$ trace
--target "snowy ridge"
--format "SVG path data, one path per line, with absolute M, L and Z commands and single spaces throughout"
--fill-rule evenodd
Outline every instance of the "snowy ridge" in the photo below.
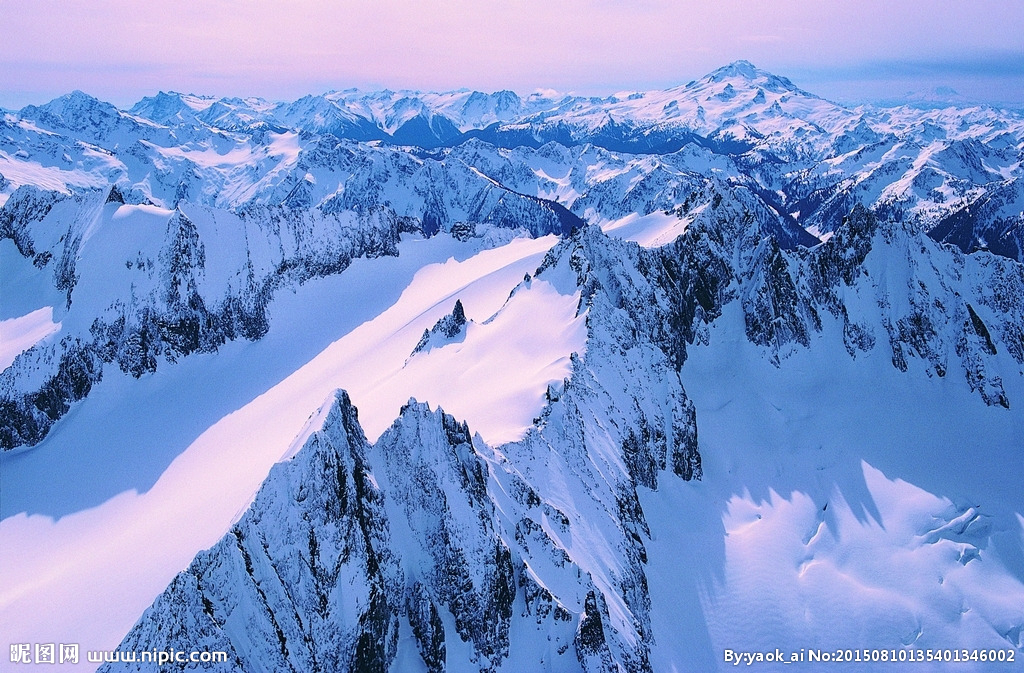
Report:
M 383 501 L 383 512 L 365 516 L 383 529 L 373 562 L 343 564 L 368 587 L 362 599 L 332 572 L 320 599 L 300 588 L 314 586 L 321 549 L 332 549 L 329 558 L 348 558 L 333 529 L 353 530 L 353 513 L 315 500 L 310 505 L 336 519 L 328 526 L 302 522 L 293 543 L 267 542 L 253 551 L 236 552 L 242 540 L 292 534 L 297 528 L 282 521 L 308 521 L 305 516 L 290 510 L 308 498 L 295 495 L 268 503 L 283 477 L 272 475 L 247 515 L 220 545 L 198 559 L 188 575 L 199 582 L 178 580 L 127 638 L 132 647 L 152 647 L 166 619 L 202 626 L 167 645 L 192 641 L 228 644 L 240 654 L 233 670 L 316 670 L 320 646 L 331 648 L 332 665 L 354 670 L 387 668 L 397 661 L 431 670 L 453 670 L 465 662 L 481 671 L 544 665 L 581 670 L 649 670 L 649 598 L 642 568 L 644 519 L 637 500 L 636 485 L 657 486 L 658 473 L 666 469 L 686 479 L 700 476 L 693 411 L 664 352 L 631 340 L 619 324 L 633 319 L 597 292 L 586 302 L 590 337 L 586 357 L 573 356 L 572 375 L 562 384 L 547 388 L 547 408 L 524 439 L 492 449 L 447 415 L 412 402 L 366 454 L 368 477 L 338 477 L 338 483 L 372 482 L 383 495 L 364 490 L 360 502 Z M 281 597 L 260 597 L 254 607 L 237 607 L 236 585 L 252 581 L 219 569 L 258 566 L 243 559 L 302 544 L 297 558 L 268 558 L 283 583 Z M 333 436 L 353 413 L 343 397 L 324 425 L 282 470 L 334 475 L 337 470 L 321 462 L 322 435 Z M 545 281 L 563 289 L 576 286 L 578 272 L 590 276 L 571 246 L 551 254 L 528 285 Z M 293 603 L 297 620 L 284 627 L 267 616 L 247 621 L 243 642 L 232 639 L 232 627 L 216 614 L 276 614 L 278 602 Z M 333 632 L 354 634 L 346 640 L 323 643 L 307 629 L 322 619 L 330 621 Z M 170 611 L 205 605 L 204 612 L 171 616 Z M 267 651 L 252 640 L 253 631 L 266 633 Z M 315 577 L 295 585 L 285 578 L 308 573 Z M 337 613 L 330 607 L 339 600 L 356 608 Z M 316 490 L 303 479 L 286 478 L 298 488 Z M 323 532 L 334 537 L 330 542 L 308 541 Z M 375 588 L 376 569 L 390 576 Z M 218 585 L 216 600 L 200 587 Z M 264 534 L 249 529 L 257 521 L 268 527 Z M 360 647 L 359 637 L 375 644 L 369 651 Z M 623 347 L 632 351 L 625 359 L 616 356 Z M 305 614 L 320 604 L 320 617 Z M 383 567 L 392 555 L 398 567 Z
M 385 431 L 411 393 L 457 411 L 494 444 L 521 437 L 540 410 L 547 384 L 560 381 L 569 372 L 570 354 L 584 350 L 583 317 L 574 318 L 579 296 L 562 296 L 543 280 L 509 298 L 509 290 L 538 265 L 555 238 L 518 239 L 491 250 L 480 239 L 461 242 L 446 236 L 402 241 L 400 257 L 355 260 L 343 275 L 314 281 L 274 299 L 269 333 L 257 342 L 227 344 L 218 353 L 186 359 L 138 379 L 125 375 L 109 375 L 66 421 L 33 450 L 9 453 L 4 460 L 0 561 L 6 570 L 0 600 L 0 619 L 18 639 L 41 633 L 114 647 L 149 603 L 198 551 L 213 544 L 243 512 L 272 464 L 307 438 L 310 414 L 340 382 L 360 400 L 362 425 L 373 438 Z M 462 345 L 433 351 L 406 362 L 422 331 L 449 310 L 457 295 L 479 323 Z M 96 605 L 113 592 L 122 598 L 95 620 Z M 109 569 L 128 563 L 133 572 L 110 574 Z M 61 606 L 58 612 L 38 606 Z M 474 386 L 481 379 L 493 385 Z
M 707 661 L 699 648 L 685 656 L 672 644 L 674 630 L 652 608 L 659 603 L 650 587 L 678 574 L 676 560 L 650 556 L 647 547 L 690 528 L 664 511 L 670 501 L 694 497 L 678 486 L 705 473 L 697 446 L 698 413 L 679 383 L 691 350 L 713 350 L 721 337 L 715 326 L 722 320 L 746 325 L 746 342 L 782 372 L 808 352 L 855 362 L 879 350 L 891 354 L 888 370 L 899 376 L 934 377 L 954 348 L 941 353 L 926 333 L 906 340 L 917 350 L 901 351 L 902 341 L 851 339 L 848 320 L 861 319 L 863 331 L 893 329 L 893 314 L 860 308 L 859 294 L 874 304 L 878 263 L 911 269 L 908 288 L 950 281 L 954 273 L 978 277 L 993 272 L 956 258 L 918 273 L 914 256 L 942 258 L 930 240 L 902 225 L 887 230 L 861 210 L 826 245 L 792 259 L 776 245 L 761 246 L 746 259 L 750 267 L 715 276 L 729 267 L 695 252 L 708 249 L 707 233 L 692 228 L 672 246 L 650 250 L 609 238 L 594 228 L 581 230 L 552 250 L 521 289 L 543 279 L 564 291 L 579 287 L 588 325 L 587 354 L 573 357 L 572 374 L 560 385 L 548 386 L 546 408 L 523 439 L 491 449 L 449 416 L 412 403 L 366 455 L 373 483 L 380 488 L 389 533 L 383 548 L 398 557 L 394 594 L 375 603 L 354 593 L 319 600 L 330 606 L 356 599 L 360 609 L 330 616 L 351 633 L 375 634 L 374 668 L 433 669 L 513 670 L 550 666 L 555 670 L 656 670 L 667 663 Z M 210 591 L 178 579 L 129 634 L 126 647 L 179 647 L 196 640 L 166 638 L 168 619 L 203 624 L 216 634 L 198 638 L 210 646 L 232 636 L 217 629 L 220 611 L 251 592 L 236 589 L 252 580 L 217 575 Z M 993 580 L 1013 595 L 1024 596 L 1024 586 L 1000 568 L 1012 558 L 984 553 L 990 536 L 1013 525 L 1004 512 L 966 538 L 944 536 L 953 523 L 918 533 L 913 522 L 872 544 L 901 546 L 924 534 L 920 563 L 954 577 L 957 566 L 972 570 L 957 581 L 975 588 L 972 563 L 987 557 Z M 294 515 L 263 504 L 259 496 L 243 523 L 253 516 L 295 542 L 263 544 L 279 577 L 312 574 L 314 547 Z M 1008 604 L 969 587 L 963 600 L 977 601 L 982 620 L 958 622 L 956 642 L 1021 645 L 1017 636 L 1024 619 Z M 853 497 L 845 471 L 838 471 L 832 511 L 802 543 L 811 549 L 800 569 L 832 565 L 837 526 L 858 541 L 866 535 L 846 499 Z M 903 615 L 876 629 L 876 637 L 899 646 L 954 637 L 930 585 L 886 587 L 928 605 L 914 634 L 905 630 Z M 752 553 L 742 533 L 750 523 L 745 507 L 772 513 L 774 526 L 788 526 L 787 501 L 806 515 L 819 493 L 761 504 L 730 495 L 737 486 L 723 473 L 724 483 L 709 489 L 729 509 L 722 523 L 743 545 L 732 553 Z M 275 661 L 277 648 L 296 670 L 314 670 L 312 654 L 284 655 L 291 647 L 313 648 L 312 620 L 302 618 L 280 634 L 251 622 L 244 641 L 230 640 L 234 649 L 271 648 L 262 656 Z M 991 345 L 979 336 L 972 309 L 960 308 L 967 314 L 961 349 L 970 364 L 987 353 L 988 379 L 1001 370 L 1021 392 L 1020 362 L 1011 354 L 996 358 L 1006 324 L 992 318 Z M 908 489 L 865 466 L 870 503 L 888 520 L 905 515 L 888 504 Z M 719 643 L 735 637 L 735 601 L 698 600 Z M 977 517 L 918 491 L 912 516 Z M 316 602 L 305 588 L 315 580 L 283 579 L 288 602 L 300 616 Z M 729 562 L 729 591 L 742 595 L 750 572 L 762 572 L 763 564 Z M 996 405 L 998 426 L 1014 425 L 1000 401 L 981 394 L 973 404 Z M 185 578 L 200 575 L 225 564 L 202 554 Z M 351 643 L 331 650 L 344 653 L 350 671 L 367 664 Z M 236 529 L 210 555 L 236 554 L 234 540 L 253 537 Z M 449 592 L 451 578 L 483 572 L 458 597 Z M 358 563 L 345 565 L 372 594 L 375 576 Z M 803 600 L 827 604 L 828 584 L 811 588 Z M 844 628 L 856 631 L 870 614 L 847 616 Z M 971 370 L 965 368 L 958 391 L 976 388 Z M 896 354 L 923 361 L 903 373 Z M 291 462 L 317 456 L 314 439 Z M 777 629 L 749 626 L 765 644 Z M 299 548 L 298 557 L 275 559 L 273 550 Z M 873 578 L 866 558 L 854 567 Z M 177 615 L 178 606 L 195 606 L 189 615 Z M 254 630 L 265 634 L 255 645 L 248 640 Z M 789 633 L 784 641 L 796 647 L 800 636 Z M 359 517 L 347 514 L 340 519 L 352 527 Z M 704 297 L 687 308 L 681 298 Z M 984 305 L 984 295 L 961 298 Z M 1003 261 L 999 265 L 1019 271 L 1017 262 Z
M 111 187 L 64 196 L 25 185 L 15 191 L 4 207 L 6 230 L 24 260 L 12 260 L 15 265 L 31 262 L 43 278 L 66 297 L 56 308 L 66 330 L 61 341 L 44 345 L 1 374 L 0 389 L 8 402 L 0 443 L 5 448 L 37 443 L 72 404 L 85 396 L 101 375 L 102 363 L 112 363 L 135 376 L 154 371 L 159 363 L 197 352 L 211 352 L 233 338 L 257 339 L 267 331 L 266 304 L 278 289 L 343 271 L 354 258 L 396 254 L 398 238 L 403 233 L 435 234 L 447 230 L 460 237 L 486 237 L 492 229 L 525 230 L 536 236 L 566 232 L 581 222 L 564 208 L 540 198 L 514 193 L 457 161 L 421 160 L 401 152 L 370 150 L 370 155 L 346 152 L 319 159 L 323 171 L 343 171 L 346 160 L 354 171 L 336 193 L 322 193 L 328 178 L 305 172 L 297 183 L 275 186 L 273 203 L 251 201 L 235 209 L 206 205 L 190 182 L 181 182 L 173 193 L 174 208 L 162 208 L 149 202 L 150 193 L 134 204 L 126 188 Z M 68 356 L 86 363 L 83 371 L 69 371 Z M 40 385 L 50 385 L 49 399 L 42 410 Z
M 425 329 L 422 337 L 413 350 L 412 355 L 456 341 L 463 341 L 465 337 L 467 320 L 461 300 L 456 300 L 452 313 L 443 317 L 428 330 Z

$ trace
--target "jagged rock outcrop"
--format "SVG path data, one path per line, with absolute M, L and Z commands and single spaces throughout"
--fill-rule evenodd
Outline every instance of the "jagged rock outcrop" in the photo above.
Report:
M 386 672 L 396 653 L 403 571 L 389 546 L 390 534 L 381 492 L 375 485 L 367 461 L 368 446 L 348 397 L 342 393 L 333 402 L 319 431 L 310 436 L 297 458 L 274 467 L 249 511 L 216 546 L 198 556 L 187 571 L 181 573 L 125 640 L 126 647 L 145 649 L 158 637 L 165 646 L 181 650 L 199 648 L 230 652 L 230 660 L 218 670 L 253 672 L 344 670 Z M 149 670 L 143 664 L 133 670 Z
M 430 329 L 425 330 L 421 338 L 413 350 L 412 355 L 426 351 L 435 346 L 441 346 L 454 341 L 464 339 L 467 320 L 461 300 L 456 300 L 452 313 L 441 318 Z
M 16 446 L 36 444 L 44 437 L 52 424 L 66 413 L 74 403 L 84 399 L 102 376 L 102 360 L 90 346 L 73 337 L 66 337 L 57 345 L 43 349 L 34 349 L 20 358 L 0 375 L 0 448 L 11 448 Z M 28 393 L 19 393 L 18 384 L 34 390 Z
M 707 328 L 730 302 L 740 300 L 748 340 L 765 348 L 766 357 L 778 366 L 793 347 L 807 348 L 829 321 L 837 325 L 849 355 L 885 347 L 895 368 L 905 371 L 917 360 L 929 374 L 943 377 L 953 370 L 990 405 L 1009 406 L 999 371 L 1008 365 L 997 357 L 1001 343 L 1019 368 L 1024 318 L 1019 300 L 1024 297 L 1024 269 L 1018 262 L 989 254 L 967 255 L 949 246 L 938 245 L 923 232 L 905 222 L 886 221 L 858 205 L 828 241 L 812 248 L 783 249 L 771 234 L 724 220 L 713 228 L 694 225 L 670 245 L 647 251 L 625 243 L 606 242 L 596 231 L 585 232 L 568 242 L 579 250 L 573 264 L 581 270 L 577 280 L 581 287 L 600 287 L 634 315 L 630 329 L 639 329 L 678 366 L 684 366 L 688 344 L 707 343 Z M 588 278 L 591 269 L 619 269 Z
M 561 399 L 552 399 L 545 422 L 523 442 L 494 451 L 452 417 L 412 400 L 374 446 L 368 446 L 348 397 L 341 392 L 328 404 L 322 426 L 291 459 L 274 467 L 249 510 L 219 544 L 199 555 L 142 617 L 122 644 L 122 649 L 203 649 L 229 652 L 229 661 L 215 668 L 224 671 L 388 671 L 402 647 L 413 647 L 426 670 L 498 670 L 506 660 L 543 662 L 549 656 L 567 657 L 583 671 L 649 671 L 646 650 L 651 637 L 642 539 L 645 523 L 628 473 L 615 458 L 615 444 L 588 435 L 581 414 L 613 413 L 597 404 L 593 394 L 569 382 Z M 523 621 L 552 640 L 513 637 L 513 623 Z M 606 566 L 612 549 L 624 552 L 622 565 Z M 101 670 L 146 670 L 139 664 L 121 663 Z M 563 477 L 561 493 L 552 491 L 555 470 Z M 581 535 L 585 527 L 597 526 L 598 536 Z M 598 476 L 618 464 L 611 481 Z M 582 362 L 572 380 L 585 376 Z M 614 636 L 628 631 L 626 642 Z
M 411 401 L 391 428 L 370 448 L 354 425 L 355 413 L 341 393 L 320 431 L 288 462 L 275 468 L 249 511 L 222 543 L 202 554 L 145 615 L 126 640 L 125 647 L 174 647 L 162 625 L 167 619 L 204 625 L 188 636 L 212 647 L 229 641 L 232 652 L 257 651 L 280 670 L 320 670 L 331 655 L 331 670 L 359 670 L 350 655 L 357 633 L 382 644 L 373 661 L 384 667 L 410 647 L 427 670 L 498 670 L 507 662 L 559 661 L 571 671 L 650 671 L 651 624 L 644 540 L 650 535 L 636 489 L 658 489 L 661 480 L 701 478 L 694 408 L 684 394 L 672 359 L 643 332 L 655 324 L 650 307 L 641 311 L 642 302 L 665 297 L 652 285 L 641 296 L 628 281 L 636 272 L 597 264 L 599 249 L 605 261 L 626 249 L 637 260 L 640 249 L 587 228 L 553 249 L 541 270 L 522 282 L 581 283 L 588 289 L 577 309 L 588 316 L 587 353 L 573 356 L 570 377 L 547 390 L 545 410 L 522 440 L 493 449 L 445 413 Z M 287 614 L 231 627 L 226 614 Z M 365 520 L 376 526 L 357 546 L 348 540 Z M 315 628 L 327 619 L 334 639 L 317 638 Z M 389 650 L 393 632 L 413 634 Z M 356 612 L 335 607 L 354 603 L 364 608 Z M 344 484 L 370 484 L 350 492 Z M 263 670 L 246 660 L 243 670 Z

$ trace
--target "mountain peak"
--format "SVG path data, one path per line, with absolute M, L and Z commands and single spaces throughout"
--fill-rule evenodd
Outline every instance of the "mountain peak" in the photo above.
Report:
M 53 110 L 58 109 L 62 110 L 69 109 L 75 109 L 97 105 L 101 105 L 114 107 L 108 103 L 105 103 L 94 97 L 77 89 L 53 99 L 41 107 Z
M 719 68 L 710 73 L 706 78 L 715 81 L 722 81 L 728 78 L 733 78 L 737 77 L 752 81 L 766 75 L 770 76 L 770 73 L 760 70 L 749 61 L 741 59 Z
M 717 84 L 730 81 L 737 86 L 741 85 L 745 88 L 756 86 L 773 93 L 795 93 L 807 96 L 813 96 L 800 89 L 787 78 L 756 67 L 747 60 L 738 60 L 713 71 L 704 77 L 703 81 L 710 84 Z
M 68 129 L 77 132 L 88 131 L 96 131 L 98 127 L 115 123 L 122 115 L 114 105 L 100 100 L 79 90 L 75 90 L 70 93 L 62 95 L 40 106 L 29 105 L 19 112 L 22 117 L 33 119 L 54 128 Z
M 129 109 L 129 113 L 140 116 L 158 123 L 165 123 L 184 112 L 189 113 L 193 112 L 192 108 L 186 103 L 181 93 L 160 91 L 153 96 L 144 97 Z

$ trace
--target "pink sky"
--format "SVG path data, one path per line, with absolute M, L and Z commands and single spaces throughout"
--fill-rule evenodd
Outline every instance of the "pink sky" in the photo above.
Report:
M 440 90 L 467 87 L 490 91 L 507 87 L 525 93 L 540 87 L 587 93 L 663 87 L 685 82 L 740 57 L 785 76 L 816 92 L 840 97 L 858 85 L 893 95 L 914 84 L 946 84 L 984 98 L 1024 103 L 1024 3 L 1014 1 L 932 2 L 893 0 L 720 0 L 713 2 L 646 0 L 441 0 L 434 2 L 387 0 L 345 2 L 238 0 L 183 0 L 174 3 L 115 0 L 21 0 L 3 3 L 3 38 L 0 42 L 0 106 L 15 107 L 79 89 L 123 105 L 162 89 L 222 95 L 259 95 L 277 100 L 346 87 Z

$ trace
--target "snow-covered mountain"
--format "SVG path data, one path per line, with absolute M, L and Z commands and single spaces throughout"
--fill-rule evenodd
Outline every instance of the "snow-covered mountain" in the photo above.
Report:
M 681 87 L 598 98 L 505 93 L 333 92 L 286 103 L 161 93 L 123 111 L 79 92 L 5 115 L 0 123 L 0 258 L 4 368 L 0 380 L 0 468 L 3 474 L 0 616 L 12 637 L 48 642 L 85 633 L 105 649 L 228 651 L 223 671 L 446 670 L 662 671 L 728 668 L 723 650 L 998 648 L 1024 658 L 1024 501 L 1021 497 L 1024 384 L 1024 116 L 991 108 L 843 108 L 741 60 Z M 102 591 L 117 591 L 125 599 L 83 626 Z M 109 662 L 105 670 L 148 670 L 143 664 Z
M 0 389 L 16 410 L 0 439 L 7 448 L 38 441 L 73 402 L 85 395 L 107 361 L 137 375 L 154 368 L 158 359 L 209 350 L 238 335 L 255 338 L 264 330 L 262 308 L 276 285 L 336 272 L 354 256 L 387 254 L 400 232 L 471 231 L 475 223 L 565 234 L 583 218 L 627 235 L 634 219 L 664 216 L 665 230 L 652 235 L 665 244 L 722 198 L 742 200 L 735 208 L 773 225 L 783 247 L 826 238 L 857 202 L 969 252 L 977 247 L 1020 260 L 1024 202 L 1020 180 L 1022 117 L 990 109 L 846 109 L 802 91 L 789 81 L 739 61 L 679 88 L 598 99 L 520 97 L 510 94 L 335 93 L 274 105 L 258 99 L 220 99 L 161 93 L 124 112 L 79 92 L 4 117 L 3 196 L 0 229 L 24 257 L 52 276 L 47 283 L 65 296 L 62 341 L 20 366 L 36 373 L 4 376 Z M 112 237 L 134 249 L 82 254 L 94 231 Z M 88 299 L 90 279 L 77 286 L 90 257 L 102 267 L 104 289 Z M 181 256 L 206 278 L 182 280 L 170 260 Z M 146 243 L 116 235 L 115 219 L 124 227 L 147 230 Z M 128 273 L 106 274 L 114 257 Z M 205 269 L 206 249 L 221 269 Z M 67 329 L 82 315 L 78 330 Z
M 673 632 L 655 627 L 648 576 L 680 572 L 649 561 L 650 519 L 639 493 L 651 500 L 702 474 L 697 415 L 678 382 L 690 347 L 703 342 L 715 347 L 708 326 L 730 306 L 739 306 L 747 340 L 778 364 L 795 349 L 830 349 L 843 360 L 871 356 L 879 347 L 890 353 L 895 369 L 964 380 L 989 405 L 1009 405 L 999 372 L 1020 366 L 1020 352 L 997 359 L 998 351 L 1019 342 L 1024 281 L 1019 263 L 988 256 L 981 262 L 940 246 L 902 224 L 883 224 L 861 207 L 828 242 L 809 251 L 784 252 L 771 237 L 740 230 L 735 240 L 750 252 L 742 270 L 729 267 L 742 254 L 693 226 L 670 246 L 648 250 L 607 237 L 595 228 L 581 229 L 557 246 L 521 288 L 542 281 L 579 292 L 588 327 L 587 351 L 573 357 L 570 375 L 547 391 L 545 407 L 523 439 L 493 448 L 450 416 L 413 401 L 372 447 L 366 442 L 348 397 L 340 393 L 322 425 L 290 461 L 276 467 L 246 515 L 218 545 L 198 557 L 143 616 L 121 647 L 138 650 L 198 647 L 232 654 L 227 670 L 392 670 L 524 670 L 659 670 Z M 951 638 L 961 645 L 985 636 L 962 625 L 950 628 L 936 615 L 924 615 L 918 646 Z M 421 345 L 455 323 L 466 324 L 461 305 L 422 337 Z M 998 285 L 1013 293 L 1008 307 L 994 306 L 986 288 Z M 908 276 L 904 286 L 884 278 L 894 261 Z M 956 296 L 945 289 L 954 279 L 967 294 Z M 927 591 L 917 591 L 915 600 L 935 600 Z M 977 554 L 979 541 L 971 537 L 969 554 Z M 1012 609 L 996 619 L 1019 620 Z M 879 629 L 889 640 L 906 635 Z

